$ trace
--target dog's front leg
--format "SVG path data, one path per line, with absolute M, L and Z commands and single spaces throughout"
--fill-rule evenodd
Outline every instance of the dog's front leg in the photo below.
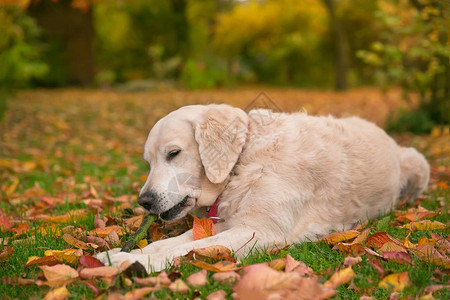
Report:
M 160 271 L 164 269 L 175 257 L 185 255 L 191 250 L 197 248 L 202 248 L 215 245 L 222 245 L 238 252 L 237 255 L 242 256 L 246 254 L 254 246 L 261 247 L 268 246 L 269 242 L 262 240 L 263 237 L 249 227 L 243 226 L 237 226 L 222 232 L 214 236 L 203 239 L 180 244 L 173 244 L 173 247 L 169 249 L 167 248 L 161 252 L 140 254 L 119 252 L 110 256 L 111 263 L 116 266 L 118 266 L 124 261 L 129 261 L 132 263 L 138 261 L 146 268 L 148 272 L 154 271 Z M 171 238 L 166 241 L 169 242 Z

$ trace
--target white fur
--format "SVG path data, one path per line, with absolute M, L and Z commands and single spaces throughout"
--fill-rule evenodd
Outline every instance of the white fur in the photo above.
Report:
M 401 147 L 381 129 L 371 123 L 355 117 L 341 119 L 309 116 L 303 113 L 288 114 L 271 112 L 266 110 L 253 110 L 247 115 L 242 110 L 225 105 L 210 105 L 206 106 L 189 106 L 173 112 L 158 122 L 151 131 L 145 146 L 144 156 L 151 166 L 150 174 L 141 192 L 152 191 L 158 195 L 157 203 L 149 210 L 154 213 L 162 213 L 173 207 L 184 198 L 188 197 L 186 207 L 172 219 L 180 218 L 190 211 L 199 207 L 212 205 L 220 195 L 219 217 L 226 221 L 216 224 L 217 235 L 194 242 L 191 230 L 177 237 L 155 242 L 141 250 L 135 250 L 130 253 L 111 251 L 110 257 L 113 264 L 118 265 L 125 260 L 141 262 L 148 270 L 160 271 L 175 257 L 182 255 L 193 249 L 215 245 L 223 245 L 237 251 L 237 257 L 245 256 L 252 248 L 261 249 L 317 239 L 333 230 L 348 230 L 357 222 L 389 212 L 397 203 L 400 197 L 410 196 L 409 201 L 414 200 L 427 186 L 429 178 L 429 166 L 424 157 L 414 149 Z M 198 189 L 181 184 L 177 195 L 169 195 L 168 184 L 179 173 L 191 174 L 201 182 Z M 206 150 L 211 145 L 215 145 L 228 160 L 219 162 L 209 159 Z M 167 153 L 174 148 L 181 149 L 180 155 L 167 162 Z M 105 252 L 97 256 L 107 262 Z M 232 134 L 224 138 L 224 131 Z

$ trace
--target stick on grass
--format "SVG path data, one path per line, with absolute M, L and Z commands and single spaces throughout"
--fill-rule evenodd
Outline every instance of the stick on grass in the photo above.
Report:
M 139 241 L 147 237 L 147 232 L 151 225 L 157 218 L 157 217 L 158 216 L 149 214 L 143 220 L 140 226 L 133 236 L 132 236 L 130 240 L 129 239 L 121 250 L 123 252 L 130 252 Z

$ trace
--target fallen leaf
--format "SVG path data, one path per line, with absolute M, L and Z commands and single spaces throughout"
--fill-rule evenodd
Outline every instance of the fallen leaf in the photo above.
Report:
M 67 298 L 70 294 L 71 293 L 67 290 L 66 286 L 62 286 L 51 290 L 45 295 L 44 300 L 63 300 Z
M 363 231 L 353 240 L 352 244 L 361 244 L 365 242 L 366 241 L 371 229 L 372 228 L 368 228 Z
M 281 271 L 281 270 L 285 269 L 286 263 L 286 259 L 284 258 L 280 258 L 273 260 L 269 262 L 268 261 L 268 266 L 275 270 Z
M 189 261 L 189 263 L 200 268 L 210 271 L 215 272 L 223 272 L 234 271 L 239 269 L 236 265 L 236 263 L 227 261 L 221 261 L 214 264 L 210 264 L 203 261 L 195 260 L 197 261 Z
M 66 282 L 73 279 L 78 278 L 79 276 L 78 272 L 74 269 L 67 265 L 61 264 L 56 264 L 58 265 L 50 266 L 39 266 L 39 267 L 44 273 L 45 278 L 50 282 Z
M 172 282 L 169 278 L 166 272 L 162 272 L 155 277 L 138 278 L 140 277 L 133 277 L 133 279 L 137 284 L 144 285 L 148 285 L 156 287 L 168 287 Z
M 155 290 L 155 288 L 151 287 L 145 287 L 143 288 L 139 288 L 125 293 L 124 298 L 127 299 L 133 300 L 136 299 L 141 299 L 145 297 L 146 295 Z
M 212 220 L 207 218 L 203 219 L 200 219 L 194 216 L 193 229 L 192 227 L 193 232 L 194 240 L 197 240 L 212 236 L 216 234 L 215 231 L 214 225 Z
M 105 266 L 103 262 L 92 256 L 86 255 L 82 255 L 79 260 L 79 264 L 84 267 L 87 268 L 93 268 Z
M 335 249 L 340 250 L 338 251 L 347 255 L 354 256 L 356 256 L 355 257 L 363 255 L 365 252 L 365 250 L 361 243 L 343 243 L 341 242 L 334 245 L 335 246 L 331 249 Z
M 358 256 L 359 257 L 346 257 L 344 260 L 343 265 L 347 267 L 351 267 L 356 264 L 362 262 L 362 258 Z
M 233 271 L 229 271 L 231 272 L 225 272 L 215 273 L 212 275 L 212 279 L 217 282 L 223 284 L 232 284 L 237 281 L 240 277 L 240 275 Z
M 184 293 L 186 293 L 188 290 L 189 292 L 189 287 L 186 285 L 182 279 L 178 279 L 171 283 L 168 288 L 173 292 Z
M 216 245 L 207 247 L 204 248 L 200 248 L 194 249 L 188 253 L 187 257 L 190 257 L 190 254 L 195 254 L 194 258 L 197 259 L 208 258 L 218 260 L 224 260 L 232 262 L 235 262 L 235 258 L 234 260 L 231 250 L 224 246 L 220 245 Z
M 86 209 L 79 209 L 77 210 L 73 210 L 63 215 L 46 218 L 45 221 L 56 223 L 64 223 L 73 222 L 77 220 L 81 220 L 87 218 L 88 214 L 89 215 Z
M 143 239 L 139 241 L 136 243 L 136 247 L 137 245 L 139 249 L 141 249 L 147 246 L 148 245 L 148 241 L 145 239 Z
M 40 257 L 36 256 L 33 256 L 29 257 L 25 266 L 26 267 L 37 264 L 40 265 L 54 266 L 54 265 L 58 264 L 58 260 L 53 256 L 48 256 Z
M 430 245 L 420 245 L 411 251 L 416 255 L 422 260 L 426 262 L 432 263 L 436 265 L 441 266 L 447 269 L 450 269 L 450 259 L 446 256 L 442 254 L 432 246 Z
M 393 242 L 387 242 L 383 244 L 378 250 L 380 253 L 389 252 L 407 252 L 403 245 L 399 245 Z
M 418 245 L 429 245 L 434 246 L 436 243 L 436 239 L 432 238 L 428 238 L 424 236 L 420 238 L 418 242 Z
M 197 287 L 201 287 L 207 284 L 207 271 L 203 269 L 203 270 L 200 271 L 192 274 L 186 278 L 187 283 L 192 286 Z
M 393 261 L 402 264 L 409 264 L 411 263 L 411 259 L 410 255 L 406 252 L 400 252 L 392 251 L 394 252 L 386 251 L 384 252 L 383 253 L 383 258 L 389 260 L 389 261 Z
M 356 275 L 352 269 L 351 267 L 347 267 L 347 268 L 340 270 L 332 275 L 329 280 L 327 280 L 324 284 L 325 287 L 331 288 L 335 288 L 339 286 L 340 285 L 347 283 L 355 277 Z
M 226 298 L 226 292 L 223 290 L 219 290 L 209 294 L 205 299 L 208 300 L 225 300 Z
M 13 223 L 11 222 L 10 221 L 10 217 L 9 217 L 5 215 L 1 215 L 0 218 L 0 231 L 8 231 L 13 227 Z
M 381 264 L 378 260 L 373 258 L 369 258 L 368 261 L 369 265 L 377 271 L 380 275 L 380 276 L 384 276 L 385 272 L 385 271 Z
M 298 273 L 301 277 L 312 274 L 312 269 L 308 267 L 304 262 L 298 261 L 293 258 L 288 254 L 287 255 L 285 259 L 285 272 L 294 272 Z
M 381 248 L 384 244 L 388 242 L 392 242 L 400 246 L 402 246 L 402 245 L 399 241 L 392 237 L 386 232 L 377 232 L 367 238 L 366 245 L 369 247 L 373 247 L 377 249 Z
M 44 252 L 45 257 L 46 256 L 53 256 L 58 262 L 59 263 L 65 263 L 73 265 L 77 263 L 80 257 L 83 253 L 84 252 L 80 249 L 67 249 L 65 250 L 48 250 Z
M 17 225 L 15 226 L 17 227 L 12 228 L 11 231 L 16 233 L 16 238 L 19 237 L 24 234 L 30 230 L 30 228 L 29 224 L 25 223 L 21 223 Z
M 403 291 L 404 288 L 409 285 L 409 279 L 408 272 L 405 272 L 401 273 L 396 273 L 389 275 L 385 277 L 379 282 L 378 286 L 382 288 L 388 289 L 392 289 L 395 291 L 399 292 Z
M 80 273 L 80 278 L 85 279 L 92 279 L 102 277 L 111 277 L 116 275 L 120 272 L 119 268 L 111 266 L 101 266 L 103 267 L 86 268 L 81 270 Z
M 436 221 L 424 220 L 422 221 L 412 222 L 399 227 L 408 229 L 412 231 L 421 230 L 427 230 L 446 229 L 447 225 L 443 223 Z
M 119 246 L 120 244 L 120 239 L 116 230 L 113 230 L 104 238 L 106 242 L 107 242 L 112 246 Z
M 94 227 L 97 228 L 102 228 L 106 227 L 106 224 L 104 220 L 100 218 L 100 215 L 98 214 L 96 214 L 94 221 Z
M 410 222 L 419 221 L 427 218 L 431 218 L 435 216 L 436 214 L 435 212 L 429 211 L 416 211 L 414 212 L 406 212 L 405 214 L 398 216 L 395 220 L 399 221 L 400 222 Z
M 356 237 L 360 234 L 360 232 L 355 230 L 347 230 L 349 231 L 337 232 L 336 232 L 329 234 L 322 238 L 327 244 L 332 245 L 333 245 L 339 242 L 346 241 L 352 239 Z
M 66 232 L 63 236 L 64 241 L 65 241 L 72 246 L 76 248 L 86 250 L 90 248 L 86 243 L 75 238 L 71 235 L 67 233 Z
M 97 236 L 103 238 L 104 238 L 111 234 L 110 233 L 114 231 L 120 236 L 125 234 L 125 232 L 123 228 L 117 225 L 113 225 L 109 226 L 101 228 L 96 228 L 90 231 L 89 230 L 89 235 L 93 236 Z

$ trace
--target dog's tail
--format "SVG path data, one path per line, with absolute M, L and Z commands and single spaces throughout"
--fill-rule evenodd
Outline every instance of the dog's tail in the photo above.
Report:
M 411 203 L 427 188 L 430 175 L 430 166 L 423 155 L 413 148 L 402 148 L 400 150 L 401 183 L 401 187 L 398 206 L 407 203 L 405 202 Z

